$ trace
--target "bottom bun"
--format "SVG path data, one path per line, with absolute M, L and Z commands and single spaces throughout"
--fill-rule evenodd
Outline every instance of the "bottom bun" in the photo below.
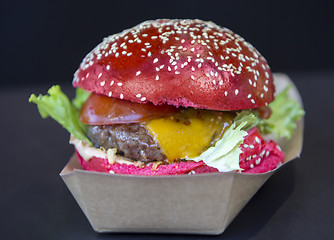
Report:
M 190 161 L 174 163 L 169 164 L 165 165 L 157 165 L 152 163 L 145 165 L 141 166 L 137 166 L 130 164 L 120 163 L 116 162 L 112 164 L 109 163 L 108 159 L 106 159 L 95 157 L 91 158 L 89 161 L 85 161 L 76 150 L 79 162 L 85 170 L 101 172 L 132 175 L 145 175 L 149 176 L 158 175 L 174 175 L 193 174 L 213 172 L 217 172 L 219 171 L 215 168 L 207 166 L 203 161 L 198 162 Z
M 195 174 L 214 172 L 218 172 L 217 169 L 206 165 L 203 161 L 198 162 L 190 161 L 180 162 L 163 165 L 159 165 L 152 163 L 146 165 L 138 166 L 132 164 L 120 163 L 116 162 L 111 164 L 107 159 L 94 157 L 87 161 L 76 151 L 77 156 L 80 163 L 85 170 L 109 173 L 133 175 L 145 175 L 149 176 L 160 175 L 172 175 Z M 284 158 L 284 154 L 279 147 L 274 141 L 265 141 L 262 137 L 257 128 L 254 128 L 248 131 L 248 134 L 241 145 L 242 154 L 240 154 L 239 161 L 241 172 L 250 173 L 264 173 L 273 170 L 283 163 Z
M 243 153 L 240 154 L 239 161 L 240 168 L 243 169 L 242 172 L 251 173 L 262 173 L 267 172 L 273 170 L 282 164 L 284 160 L 285 155 L 278 145 L 273 141 L 265 141 L 256 127 L 249 130 L 248 134 L 245 138 L 243 143 L 241 145 L 241 149 Z

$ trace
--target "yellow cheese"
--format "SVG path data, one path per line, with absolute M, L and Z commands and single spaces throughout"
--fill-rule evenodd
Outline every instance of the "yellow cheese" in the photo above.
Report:
M 180 113 L 167 117 L 152 120 L 146 123 L 146 127 L 154 138 L 159 144 L 163 153 L 167 156 L 168 161 L 172 162 L 178 159 L 195 157 L 200 155 L 204 151 L 222 137 L 224 130 L 232 124 L 233 114 L 226 112 L 213 111 L 207 110 L 185 109 Z

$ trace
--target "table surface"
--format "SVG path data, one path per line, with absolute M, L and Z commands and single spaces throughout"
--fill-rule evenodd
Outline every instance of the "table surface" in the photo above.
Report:
M 4 106 L 0 119 L 1 131 L 1 143 L 2 163 L 0 209 L 0 235 L 2 239 L 139 239 L 284 239 L 331 239 L 334 234 L 334 193 L 333 189 L 334 177 L 334 161 L 331 150 L 332 145 L 334 110 L 333 91 L 334 87 L 334 71 L 321 72 L 302 72 L 289 74 L 302 95 L 306 112 L 304 138 L 304 146 L 301 158 L 291 162 L 271 177 L 238 215 L 222 235 L 214 236 L 147 234 L 99 234 L 94 232 L 86 218 L 63 182 L 59 174 L 73 152 L 73 148 L 68 142 L 69 134 L 51 119 L 42 120 L 38 113 L 35 105 L 27 102 L 31 93 L 45 93 L 50 86 L 44 85 L 7 87 L 0 89 L 0 100 Z M 66 93 L 73 95 L 74 91 L 68 85 L 63 87 Z

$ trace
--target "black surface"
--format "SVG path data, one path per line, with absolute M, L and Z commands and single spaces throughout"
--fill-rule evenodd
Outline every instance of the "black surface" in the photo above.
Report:
M 33 76 L 28 82 L 33 83 L 42 83 L 46 81 L 53 83 L 68 82 L 66 76 L 71 76 L 75 72 L 84 56 L 94 48 L 105 37 L 136 25 L 145 20 L 161 18 L 196 18 L 213 21 L 222 26 L 227 27 L 239 34 L 256 47 L 267 60 L 274 71 L 308 70 L 330 69 L 333 65 L 334 43 L 334 23 L 333 0 L 245 0 L 231 1 L 213 0 L 209 1 L 201 0 L 168 0 L 164 1 L 146 0 L 92 1 L 82 0 L 78 1 L 59 0 L 55 1 L 35 0 L 0 0 L 0 46 L 2 46 L 2 56 L 0 60 L 0 70 L 1 74 L 0 85 L 10 85 L 27 82 L 26 76 Z
M 51 119 L 42 120 L 38 113 L 35 105 L 27 103 L 30 93 L 45 93 L 50 86 L 42 85 L 0 88 L 0 100 L 2 107 L 0 120 L 1 130 L 1 164 L 0 231 L 0 239 L 295 239 L 332 239 L 334 232 L 334 196 L 333 185 L 334 181 L 333 136 L 334 103 L 333 99 L 334 79 L 334 71 L 330 72 L 313 72 L 293 73 L 289 74 L 298 87 L 303 98 L 306 112 L 304 147 L 301 158 L 288 164 L 278 172 L 263 186 L 222 235 L 216 236 L 140 234 L 97 234 L 93 230 L 60 177 L 59 174 L 73 152 L 72 146 L 68 144 L 69 134 Z M 73 89 L 67 85 L 63 87 L 68 93 L 73 95 Z

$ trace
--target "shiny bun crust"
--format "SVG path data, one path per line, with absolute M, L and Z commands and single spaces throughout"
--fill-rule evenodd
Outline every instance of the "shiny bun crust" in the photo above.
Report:
M 199 20 L 164 20 L 147 21 L 132 28 L 106 38 L 91 52 L 86 56 L 74 76 L 73 85 L 95 93 L 140 103 L 151 102 L 155 104 L 161 104 L 166 103 L 170 105 L 218 110 L 234 110 L 255 108 L 269 104 L 274 98 L 274 89 L 272 73 L 266 61 L 255 48 L 239 36 L 228 29 L 220 27 L 211 22 L 207 22 Z

